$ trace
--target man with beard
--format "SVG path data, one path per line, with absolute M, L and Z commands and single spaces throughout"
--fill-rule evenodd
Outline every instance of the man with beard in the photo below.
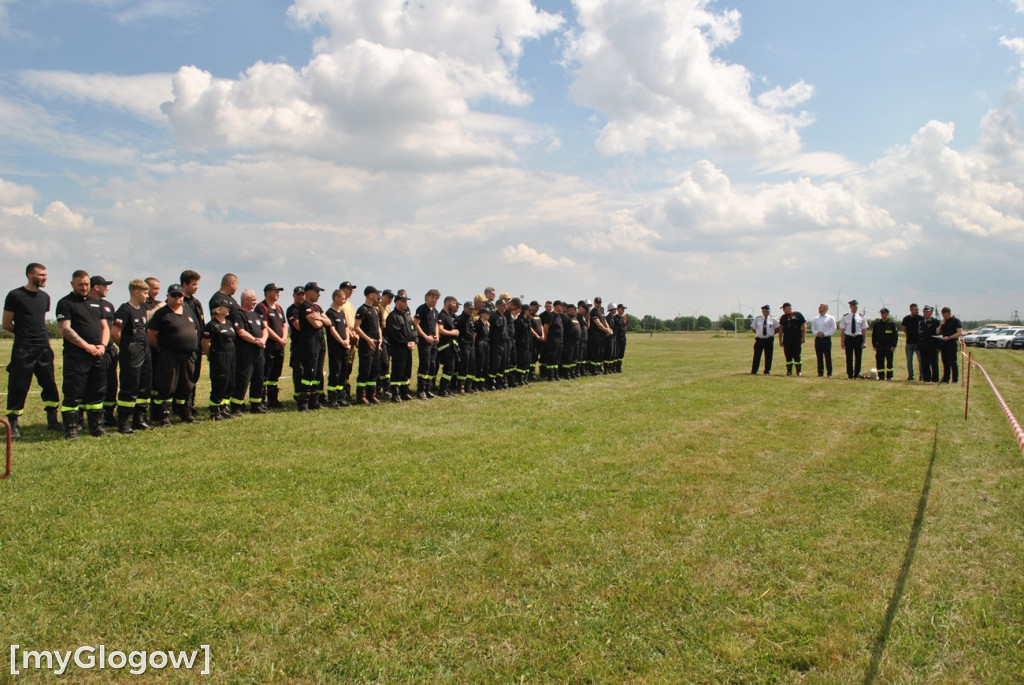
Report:
M 103 428 L 103 406 L 106 382 L 106 348 L 109 342 L 110 331 L 99 302 L 89 297 L 90 285 L 90 276 L 85 270 L 76 270 L 71 277 L 72 292 L 59 300 L 56 307 L 56 318 L 64 341 L 63 352 L 63 394 L 62 413 L 65 439 L 75 439 L 79 436 L 80 422 L 79 408 L 84 407 L 88 417 L 89 433 L 96 437 L 105 435 Z

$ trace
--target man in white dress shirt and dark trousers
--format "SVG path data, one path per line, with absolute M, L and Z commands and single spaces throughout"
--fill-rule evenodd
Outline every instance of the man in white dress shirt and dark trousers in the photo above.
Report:
M 764 305 L 761 309 L 761 315 L 755 318 L 751 327 L 755 334 L 754 353 L 751 370 L 751 374 L 757 375 L 760 365 L 761 357 L 763 352 L 765 361 L 764 374 L 769 376 L 772 364 L 774 339 L 779 326 L 779 321 L 770 315 L 770 305 Z
M 866 345 L 866 338 L 865 331 L 867 324 L 865 317 L 858 313 L 858 300 L 850 300 L 850 312 L 844 316 L 840 327 L 841 339 L 841 347 L 845 350 L 847 375 L 851 379 L 856 379 L 861 377 L 861 368 L 862 352 Z
M 837 325 L 833 316 L 828 313 L 828 304 L 819 304 L 818 311 L 819 315 L 811 322 L 811 331 L 814 336 L 815 350 L 817 362 L 817 377 L 823 377 L 827 370 L 827 376 L 831 378 L 833 370 L 831 353 L 832 343 L 832 336 L 837 332 Z

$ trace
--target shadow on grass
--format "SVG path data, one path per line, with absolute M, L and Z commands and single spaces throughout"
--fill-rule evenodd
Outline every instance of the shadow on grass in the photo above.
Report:
M 923 524 L 932 478 L 937 451 L 937 442 L 938 426 L 935 427 L 932 451 L 906 551 L 893 593 L 890 599 L 881 629 L 874 642 L 871 661 L 863 681 L 864 685 L 869 685 L 875 681 L 881 661 L 900 602 L 903 596 Z

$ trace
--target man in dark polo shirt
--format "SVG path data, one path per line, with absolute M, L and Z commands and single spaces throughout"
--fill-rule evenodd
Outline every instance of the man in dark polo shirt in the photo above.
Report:
M 117 404 L 118 378 L 118 362 L 119 352 L 117 344 L 112 341 L 106 348 L 107 368 L 106 392 L 103 404 L 105 425 L 113 426 L 116 420 L 115 411 Z M 114 283 L 97 274 L 90 277 L 90 288 L 89 297 L 100 302 L 102 314 L 108 325 L 108 328 L 112 330 L 115 317 L 115 307 L 105 299 L 109 291 L 109 286 Z
M 72 292 L 59 300 L 56 309 L 56 318 L 64 339 L 63 354 L 63 393 L 62 414 L 66 439 L 75 439 L 79 436 L 80 424 L 79 407 L 85 407 L 90 434 L 97 437 L 105 435 L 102 424 L 106 377 L 106 348 L 109 342 L 110 331 L 99 302 L 89 297 L 90 285 L 90 276 L 85 270 L 76 270 L 71 277 Z
M 283 370 L 284 355 L 288 340 L 288 326 L 284 309 L 278 303 L 283 287 L 273 283 L 267 283 L 264 288 L 264 300 L 256 306 L 256 311 L 260 316 L 268 333 L 267 345 L 264 351 L 264 378 L 266 406 L 270 408 L 279 408 L 283 407 L 279 399 L 279 380 Z
M 2 325 L 4 330 L 14 334 L 14 342 L 10 363 L 7 368 L 8 374 L 7 418 L 11 426 L 13 438 L 20 438 L 18 422 L 24 410 L 25 401 L 34 375 L 42 390 L 41 397 L 47 416 L 47 429 L 59 431 L 63 429 L 57 415 L 59 397 L 54 375 L 54 355 L 48 339 L 45 318 L 50 308 L 50 296 L 43 291 L 48 277 L 46 267 L 37 263 L 31 263 L 26 267 L 27 284 L 9 292 L 5 300 Z
M 304 299 L 297 309 L 296 318 L 292 323 L 296 334 L 293 342 L 296 364 L 303 370 L 297 397 L 297 407 L 298 411 L 315 410 L 321 407 L 321 392 L 323 388 L 323 373 L 326 351 L 325 326 L 331 322 L 318 302 L 324 289 L 315 282 L 307 282 L 304 287 Z
M 193 270 L 186 270 L 181 273 L 179 282 L 184 293 L 183 306 L 196 325 L 197 347 L 191 363 L 192 373 L 187 379 L 189 399 L 187 403 L 187 413 L 194 416 L 196 385 L 201 375 L 202 359 L 201 342 L 204 336 L 206 322 L 204 309 L 202 303 L 196 296 L 201 278 L 200 274 Z
M 251 290 L 246 290 L 242 293 L 240 310 L 236 314 L 233 322 L 236 333 L 235 349 L 236 355 L 234 390 L 231 400 L 232 413 L 242 413 L 246 391 L 249 395 L 249 412 L 257 414 L 266 413 L 266 409 L 262 405 L 264 362 L 263 354 L 268 336 L 263 320 L 255 310 L 258 298 L 257 293 Z
M 155 394 L 154 402 L 158 410 L 158 426 L 167 427 L 171 425 L 169 416 L 172 404 L 178 408 L 178 414 L 183 422 L 190 423 L 195 420 L 188 409 L 192 390 L 190 379 L 193 375 L 196 353 L 199 346 L 193 315 L 183 304 L 184 292 L 179 283 L 168 287 L 166 304 L 155 311 L 148 321 L 148 338 L 151 346 L 158 350 L 158 360 L 153 379 Z
M 356 332 L 358 336 L 358 353 L 359 363 L 356 402 L 363 405 L 380 404 L 376 396 L 376 384 L 379 373 L 381 332 L 378 305 L 380 298 L 380 291 L 373 286 L 366 286 L 364 290 L 365 302 L 356 311 Z
M 920 322 L 923 318 L 919 313 L 919 309 L 917 303 L 912 303 L 909 307 L 909 314 L 902 319 L 902 328 L 904 336 L 908 375 L 908 381 L 915 381 L 915 371 L 914 361 L 916 356 L 919 369 L 921 365 L 921 358 L 919 348 L 919 328 Z

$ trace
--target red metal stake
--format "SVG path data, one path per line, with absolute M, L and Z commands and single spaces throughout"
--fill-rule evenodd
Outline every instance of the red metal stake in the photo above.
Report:
M 0 479 L 4 479 L 10 476 L 12 468 L 12 433 L 10 424 L 6 418 L 0 416 L 0 423 L 2 423 L 5 429 L 6 435 L 6 467 L 4 473 L 0 475 Z
M 966 422 L 968 416 L 968 408 L 970 384 L 970 376 L 971 368 L 973 364 L 972 353 L 968 353 L 965 383 L 965 410 L 964 417 Z

